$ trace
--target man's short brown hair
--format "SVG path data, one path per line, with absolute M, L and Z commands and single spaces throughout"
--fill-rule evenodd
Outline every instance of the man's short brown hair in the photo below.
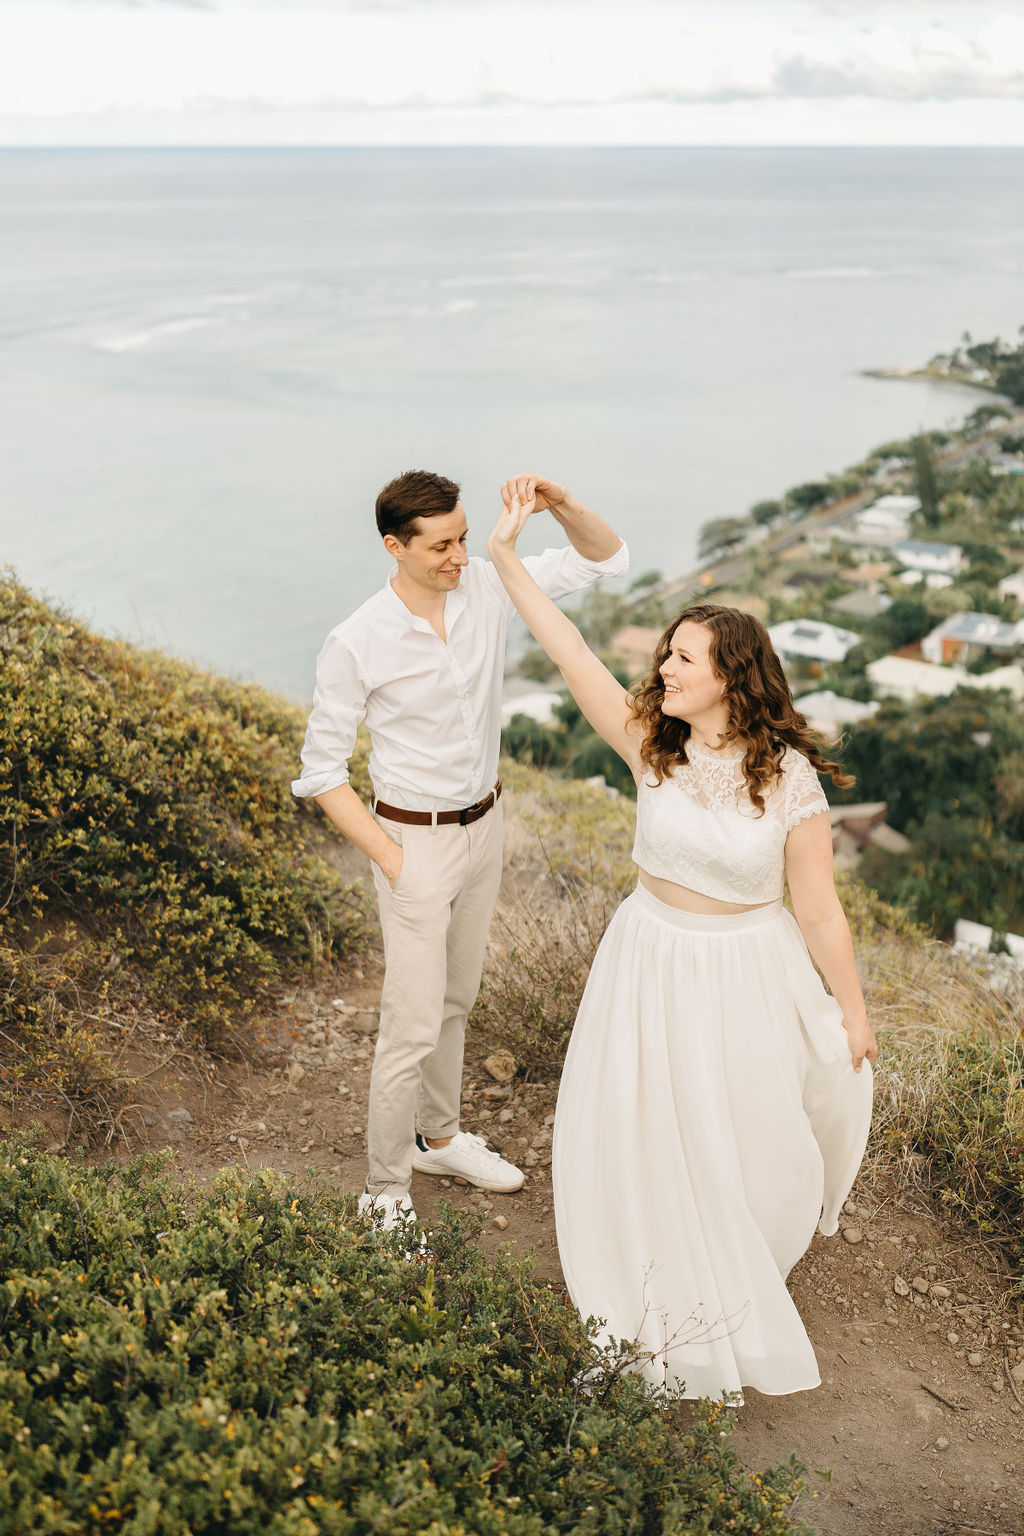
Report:
M 405 472 L 384 486 L 376 500 L 376 520 L 378 529 L 382 537 L 392 533 L 404 546 L 408 544 L 418 531 L 415 525 L 417 519 L 447 514 L 455 510 L 460 494 L 460 484 L 436 473 L 420 470 Z

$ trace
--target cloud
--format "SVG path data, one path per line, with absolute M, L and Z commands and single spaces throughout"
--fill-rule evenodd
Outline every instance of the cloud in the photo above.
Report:
M 10 121 L 153 120 L 172 113 L 181 123 L 235 113 L 279 119 L 284 133 L 306 113 L 319 119 L 448 113 L 483 121 L 577 113 L 659 113 L 809 105 L 840 117 L 860 103 L 889 103 L 907 112 L 957 100 L 1001 111 L 1016 141 L 1024 135 L 1024 17 L 993 0 L 975 0 L 971 9 L 941 0 L 735 0 L 634 0 L 629 12 L 613 0 L 294 0 L 20 0 L 0 0 L 6 36 L 0 56 L 0 98 Z

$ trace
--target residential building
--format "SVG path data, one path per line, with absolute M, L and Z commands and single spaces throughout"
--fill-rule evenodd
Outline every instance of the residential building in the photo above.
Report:
M 830 611 L 842 615 L 867 620 L 874 618 L 891 606 L 892 599 L 885 593 L 866 589 L 851 592 L 829 604 Z
M 835 864 L 844 869 L 854 869 L 868 846 L 881 848 L 888 852 L 905 853 L 910 847 L 909 839 L 886 823 L 886 801 L 850 805 L 833 805 L 829 808 Z
M 940 573 L 952 576 L 958 574 L 964 563 L 963 549 L 959 545 L 920 540 L 901 540 L 892 546 L 893 554 L 904 567 L 926 573 Z
M 776 652 L 783 661 L 799 658 L 829 663 L 841 661 L 860 640 L 860 635 L 821 621 L 802 619 L 784 621 L 771 627 L 768 632 Z
M 921 697 L 946 697 L 960 686 L 990 691 L 1007 688 L 1019 704 L 1024 702 L 1024 668 L 1018 665 L 1007 665 L 982 674 L 972 674 L 960 665 L 939 665 L 896 655 L 889 655 L 868 664 L 866 672 L 876 694 L 883 698 L 890 697 L 909 703 Z
M 921 651 L 925 660 L 938 664 L 953 662 L 966 663 L 988 652 L 1016 653 L 1024 646 L 1024 620 L 1012 625 L 992 614 L 961 611 L 950 615 L 921 641 Z
M 833 529 L 833 540 L 868 551 L 886 548 L 907 537 L 910 519 L 921 507 L 918 497 L 890 494 L 880 498 L 853 518 L 851 523 Z
M 921 697 L 940 697 L 949 695 L 959 686 L 969 686 L 974 680 L 964 668 L 953 666 L 944 667 L 913 659 L 894 655 L 889 655 L 867 664 L 866 673 L 876 693 L 882 697 L 890 697 L 909 703 Z
M 998 594 L 1001 600 L 1012 600 L 1024 607 L 1024 566 L 1015 573 L 1002 579 L 998 584 Z
M 988 462 L 988 466 L 992 474 L 998 477 L 1024 475 L 1024 455 L 999 453 L 993 456 Z
M 812 729 L 826 736 L 833 736 L 839 733 L 844 726 L 854 724 L 876 713 L 879 707 L 877 702 L 867 703 L 843 697 L 830 690 L 822 690 L 801 695 L 794 701 L 798 709 L 806 718 Z

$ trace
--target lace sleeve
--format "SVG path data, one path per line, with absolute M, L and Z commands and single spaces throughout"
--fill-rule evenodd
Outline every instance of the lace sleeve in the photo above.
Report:
M 786 755 L 784 770 L 785 788 L 784 819 L 787 832 L 807 817 L 823 812 L 828 812 L 829 806 L 817 774 L 809 760 L 801 754 L 790 749 Z

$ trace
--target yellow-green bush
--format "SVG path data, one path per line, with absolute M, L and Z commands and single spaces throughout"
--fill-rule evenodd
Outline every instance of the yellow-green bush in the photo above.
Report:
M 641 1385 L 591 1345 L 577 1315 L 507 1252 L 490 1268 L 471 1241 L 463 1219 L 450 1212 L 433 1238 L 430 1256 L 410 1263 L 395 1239 L 376 1236 L 321 1185 L 299 1192 L 270 1175 L 224 1174 L 212 1194 L 186 1194 L 149 1159 L 126 1169 L 88 1169 L 0 1143 L 0 1527 L 10 1536 L 252 1536 L 362 1536 L 430 1532 L 437 1536 L 553 1536 L 557 1533 L 782 1536 L 793 1529 L 785 1512 L 801 1485 L 796 1464 L 752 1477 L 738 1468 L 718 1407 L 699 1409 L 672 1426 Z
M 214 1033 L 256 986 L 327 947 L 343 953 L 361 930 L 360 905 L 316 853 L 311 834 L 315 823 L 293 800 L 287 783 L 296 770 L 303 720 L 299 711 L 255 687 L 212 677 L 184 663 L 95 635 L 33 596 L 9 576 L 0 581 L 0 901 L 0 942 L 28 956 L 41 934 L 69 916 L 118 963 L 134 967 L 151 1000 L 183 1006 L 200 1029 Z M 28 1028 L 39 980 L 28 961 L 20 1001 L 8 993 L 6 1020 Z

